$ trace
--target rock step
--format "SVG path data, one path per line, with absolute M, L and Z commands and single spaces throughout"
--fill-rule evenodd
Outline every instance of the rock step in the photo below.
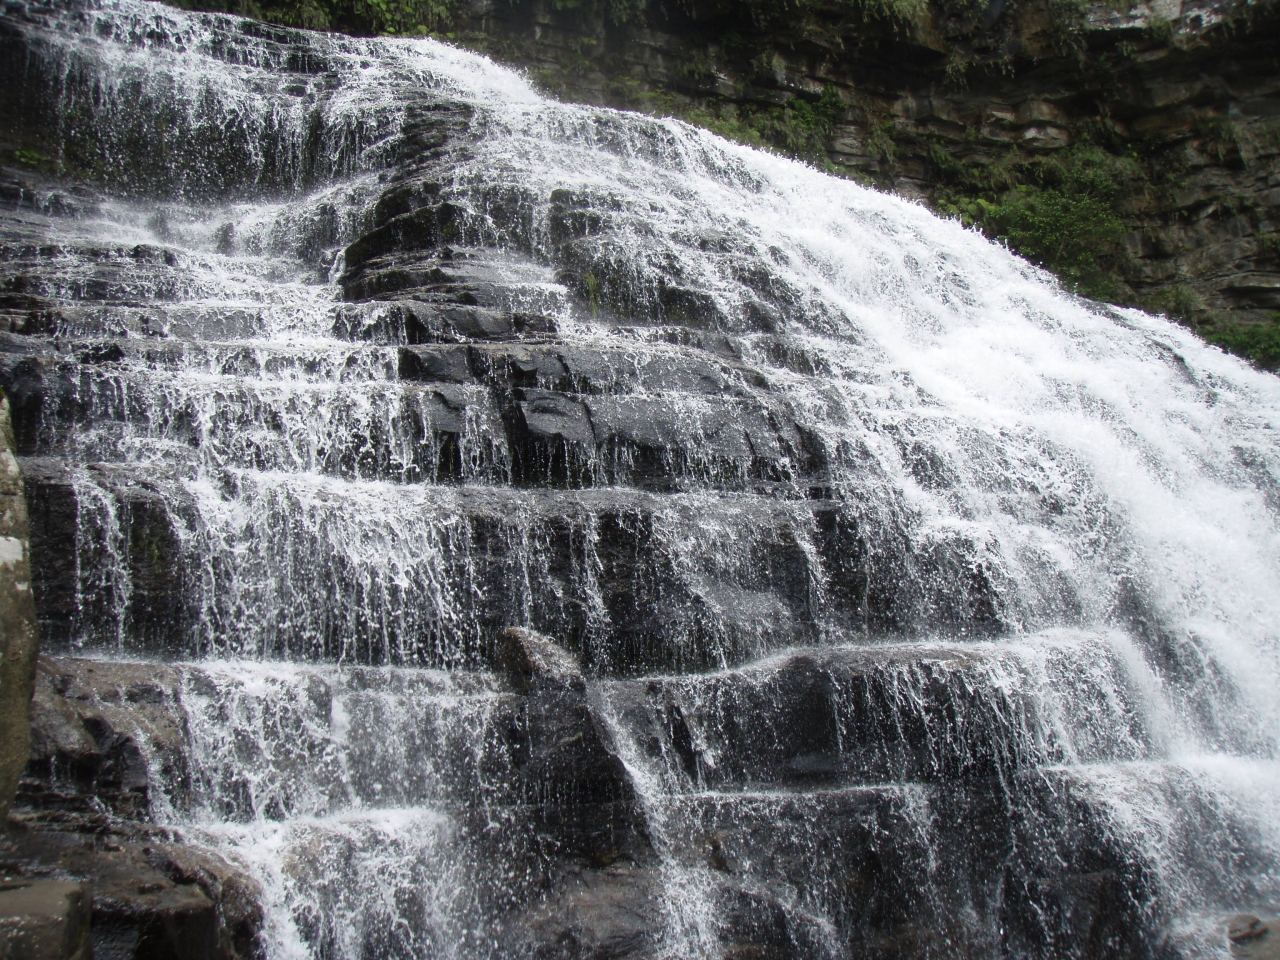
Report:
M 745 343 L 686 344 L 639 339 L 624 329 L 591 341 L 545 337 L 512 343 L 475 341 L 453 343 L 365 344 L 287 329 L 248 337 L 192 338 L 106 331 L 60 334 L 55 337 L 27 334 L 0 333 L 0 352 L 53 365 L 172 371 L 264 379 L 309 379 L 317 382 L 396 378 L 427 382 L 481 383 L 535 388 L 594 395 L 683 395 L 746 398 L 772 391 L 768 370 L 774 353 L 788 345 L 799 350 L 802 343 L 777 337 L 753 339 L 751 348 L 766 359 L 754 366 L 742 361 Z
M 23 784 L 21 814 L 28 822 L 61 822 L 68 832 L 104 820 L 123 827 L 156 819 L 181 824 L 185 840 L 215 846 L 242 863 L 287 850 L 309 850 L 314 856 L 282 857 L 285 890 L 306 897 L 332 894 L 331 881 L 348 869 L 329 857 L 367 856 L 383 864 L 390 849 L 402 857 L 397 866 L 419 877 L 420 855 L 447 852 L 455 863 L 476 864 L 477 850 L 507 857 L 515 887 L 503 891 L 507 900 L 518 898 L 522 882 L 537 886 L 549 852 L 583 863 L 608 862 L 623 854 L 635 863 L 652 856 L 628 780 L 591 716 L 580 671 L 571 663 L 570 675 L 537 671 L 517 684 L 509 672 L 490 674 L 313 666 L 265 661 L 178 663 L 43 658 L 38 672 L 33 751 Z M 524 631 L 512 631 L 507 645 L 528 642 Z M 470 877 L 465 883 L 492 883 L 494 878 Z
M 1275 849 L 1266 840 L 1280 808 L 1280 763 L 1270 756 L 1234 756 L 1215 752 L 1174 758 L 1048 766 L 1023 779 L 1043 797 L 1045 837 L 1072 807 L 1088 807 L 1107 828 L 1106 840 L 1137 866 L 1150 890 L 1159 889 L 1160 903 L 1156 905 L 1162 920 L 1171 923 L 1180 915 L 1191 915 L 1207 907 L 1230 910 L 1241 905 L 1266 905 L 1274 894 L 1274 857 L 1243 854 L 1242 850 Z M 1184 877 L 1183 886 L 1171 881 Z
M 289 900 L 306 892 L 335 913 L 356 908 L 325 876 L 330 863 L 395 851 L 406 863 L 435 865 L 456 881 L 447 864 L 472 861 L 461 851 L 475 844 L 492 846 L 514 863 L 538 863 L 538 843 L 553 842 L 557 854 L 611 860 L 622 848 L 633 872 L 651 862 L 625 777 L 591 716 L 590 698 L 575 665 L 544 667 L 536 644 L 527 670 L 506 654 L 501 675 L 252 662 L 181 664 L 42 659 L 37 697 L 36 740 L 22 815 L 32 824 L 56 815 L 67 828 L 86 816 L 75 803 L 95 798 L 128 819 L 173 803 L 184 809 L 190 837 L 253 861 L 256 851 L 307 850 L 282 877 Z M 1135 947 L 1147 934 L 1153 889 L 1138 882 L 1149 866 L 1096 798 L 1066 782 L 1072 775 L 1087 782 L 1091 770 L 1152 770 L 1156 765 L 1109 765 L 936 783 L 675 794 L 646 800 L 649 827 L 663 853 L 665 875 L 691 898 L 686 907 L 715 906 L 718 937 L 726 944 L 832 944 L 853 955 L 899 941 L 937 948 L 988 950 L 985 927 L 921 928 L 917 919 L 958 903 L 985 916 L 1001 914 L 1008 942 L 1031 946 L 1105 934 L 1111 949 Z M 254 924 L 239 877 L 199 848 L 188 848 L 187 861 L 207 867 L 200 884 L 165 895 L 195 911 L 212 898 L 225 901 L 241 935 Z M 493 891 L 506 903 L 537 898 L 537 868 L 522 880 Z M 150 862 L 179 854 L 174 847 L 143 838 L 155 851 Z M 123 835 L 117 859 L 127 866 L 135 838 Z M 143 918 L 163 904 L 146 902 L 135 913 Z
M 1085 764 L 1023 770 L 1012 776 L 970 778 L 924 785 L 899 784 L 818 789 L 715 791 L 647 797 L 661 847 L 691 899 L 690 910 L 709 903 L 724 918 L 747 911 L 775 930 L 777 941 L 795 943 L 820 938 L 839 955 L 860 956 L 909 943 L 915 951 L 983 955 L 1002 949 L 1016 956 L 1057 956 L 1088 938 L 1106 956 L 1137 956 L 1159 935 L 1171 956 L 1199 956 L 1222 947 L 1228 917 L 1242 904 L 1266 904 L 1271 863 L 1240 857 L 1242 844 L 1264 829 L 1251 802 L 1275 788 L 1276 763 L 1246 758 L 1204 757 L 1174 761 Z M 937 917 L 957 908 L 999 921 L 998 927 L 919 925 L 921 916 Z M 1263 923 L 1247 916 L 1235 922 L 1241 936 L 1231 954 L 1249 956 L 1261 940 L 1244 937 Z M 1176 876 L 1195 876 L 1194 891 L 1169 882 Z
M 961 779 L 1008 776 L 1043 765 L 1145 759 L 1160 755 L 1140 689 L 1148 676 L 1134 676 L 1123 635 L 1060 629 L 1013 640 L 946 644 L 919 642 L 828 647 L 792 652 L 735 670 L 703 675 L 650 678 L 610 683 L 607 698 L 620 726 L 636 738 L 642 755 L 671 794 L 897 783 L 931 783 Z
M 1001 613 L 1012 601 L 999 580 L 975 577 L 968 541 L 914 543 L 890 513 L 877 520 L 870 501 L 792 500 L 745 494 L 665 494 L 618 487 L 565 491 L 475 486 L 396 485 L 335 480 L 312 474 L 228 471 L 213 484 L 175 466 L 101 464 L 79 468 L 51 458 L 24 459 L 33 519 L 34 582 L 46 641 L 55 651 L 75 642 L 183 658 L 199 652 L 458 667 L 491 663 L 490 637 L 507 622 L 526 622 L 562 639 L 597 672 L 630 674 L 740 663 L 785 646 L 812 644 L 824 628 L 878 632 L 950 630 L 977 636 L 1005 629 Z M 903 576 L 903 570 L 927 561 L 930 578 Z M 817 596 L 823 596 L 830 625 L 815 620 Z M 849 560 L 860 543 L 864 552 L 856 565 Z
M 85 883 L 71 881 L 30 879 L 9 881 L 0 886 L 0 947 L 4 948 L 6 956 L 28 960 L 88 960 L 92 955 L 92 942 L 90 936 L 91 892 Z
M 573 764 L 582 761 L 581 748 L 559 743 L 559 733 L 576 725 L 591 728 L 581 683 L 517 688 L 507 674 L 300 665 L 281 662 L 158 663 L 44 657 L 40 662 L 33 715 L 34 745 L 19 797 L 29 809 L 87 814 L 104 806 L 119 818 L 200 824 L 333 818 L 394 809 L 427 808 L 456 819 L 483 818 L 489 808 L 612 803 L 619 800 Z
M 657 803 L 659 824 L 654 830 L 689 895 L 726 917 L 754 916 L 781 943 L 818 943 L 825 948 L 800 955 L 839 956 L 909 955 L 1061 956 L 1085 937 L 1103 945 L 1101 956 L 1137 956 L 1149 941 L 1157 887 L 1142 876 L 1153 864 L 1132 856 L 1104 810 L 1084 802 L 1064 803 L 1031 771 L 1011 781 L 989 778 L 920 786 L 906 784 L 799 791 L 694 794 Z M 956 910 L 998 922 L 969 924 L 921 923 L 922 917 L 943 917 Z
M 255 258 L 229 263 L 213 254 L 196 254 L 151 244 L 101 245 L 71 239 L 34 246 L 0 244 L 0 262 L 6 266 L 6 294 L 25 296 L 53 317 L 36 319 L 32 333 L 49 324 L 60 308 L 75 305 L 129 306 L 209 303 L 264 308 L 293 301 L 318 306 L 332 302 L 332 292 L 315 282 L 317 278 L 301 264 Z
M 583 395 L 539 388 L 536 383 L 559 381 L 538 374 L 538 366 L 563 365 L 549 350 L 473 347 L 387 349 L 274 353 L 248 346 L 201 359 L 168 377 L 156 375 L 173 353 L 149 349 L 137 358 L 110 342 L 88 344 L 72 359 L 11 352 L 0 361 L 0 382 L 14 398 L 21 452 L 52 452 L 107 420 L 129 423 L 128 439 L 152 439 L 214 447 L 214 463 L 265 468 L 315 469 L 350 474 L 357 468 L 343 448 L 373 447 L 354 457 L 386 464 L 386 477 L 408 481 L 421 477 L 421 460 L 447 443 L 473 451 L 497 446 L 510 452 L 503 479 L 582 484 L 631 482 L 668 487 L 678 479 L 742 486 L 754 480 L 779 481 L 796 474 L 798 462 L 811 460 L 801 429 L 783 401 L 743 390 L 727 396 L 707 390 L 689 395 L 674 389 L 652 396 Z M 135 459 L 133 449 L 113 455 L 108 446 L 80 454 L 87 459 Z M 408 384 L 387 384 L 399 371 Z M 493 465 L 483 463 L 481 476 L 493 475 Z M 607 355 L 591 358 L 600 370 Z

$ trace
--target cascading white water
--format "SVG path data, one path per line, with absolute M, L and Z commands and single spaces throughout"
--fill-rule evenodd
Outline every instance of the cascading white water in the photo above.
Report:
M 439 766 L 434 757 L 484 753 L 506 694 L 494 681 L 417 670 L 490 668 L 494 628 L 529 623 L 572 642 L 598 675 L 591 694 L 639 793 L 663 872 L 667 956 L 715 954 L 725 922 L 722 873 L 780 899 L 812 955 L 842 956 L 855 888 L 838 857 L 894 862 L 919 901 L 989 946 L 1004 935 L 976 892 L 960 909 L 939 846 L 950 822 L 943 782 L 979 771 L 1003 785 L 1019 846 L 1054 838 L 1053 803 L 1081 803 L 1097 814 L 1106 844 L 1140 864 L 1151 926 L 1194 957 L 1226 952 L 1222 912 L 1280 906 L 1280 385 L 1160 317 L 1083 302 L 1007 251 L 921 207 L 678 123 L 546 100 L 521 75 L 434 40 L 355 40 L 308 33 L 269 43 L 234 20 L 115 0 L 63 10 L 30 5 L 24 27 L 58 108 L 61 141 L 116 194 L 55 221 L 31 271 L 40 295 L 67 302 L 56 332 L 74 341 L 118 334 L 120 356 L 79 370 L 41 412 L 38 453 L 159 470 L 185 570 L 189 618 L 167 652 L 191 660 L 179 698 L 192 719 L 193 796 L 166 815 L 248 863 L 265 884 L 271 956 L 496 956 L 485 925 L 533 879 L 500 876 L 475 837 L 501 818 L 499 759 Z M 463 374 L 405 377 L 405 306 L 351 293 L 350 245 L 373 230 L 394 172 L 429 168 L 436 200 L 458 211 L 457 258 L 505 315 L 542 317 L 546 327 L 515 360 L 472 336 Z M 97 621 L 73 627 L 72 649 L 131 654 L 131 543 L 113 474 L 83 469 L 76 478 L 83 533 L 79 602 Z M 509 440 L 510 405 L 480 372 L 521 363 L 526 421 L 550 403 L 566 460 L 530 468 Z M 780 686 L 798 657 L 813 657 L 836 746 L 810 751 L 792 744 Z M 402 148 L 421 115 L 443 104 L 457 111 L 458 148 Z M 825 818 L 861 824 L 838 855 L 823 865 Z M 706 328 L 733 344 L 727 352 L 693 350 L 687 337 Z M 133 168 L 136 142 L 160 144 L 156 167 Z M 567 242 L 564 208 L 588 212 Z M 625 605 L 601 584 L 629 576 Z M 793 777 L 821 779 L 820 790 L 794 790 Z M 799 879 L 793 859 L 819 861 Z

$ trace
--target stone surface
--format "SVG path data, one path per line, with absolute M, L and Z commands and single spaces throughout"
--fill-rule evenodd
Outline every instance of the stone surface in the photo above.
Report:
M 1227 936 L 1231 946 L 1231 955 L 1234 960 L 1280 960 L 1280 935 L 1277 935 L 1277 929 L 1280 925 L 1280 917 L 1273 916 L 1261 917 L 1251 914 L 1239 914 L 1229 920 L 1226 925 Z
M 552 893 L 523 920 L 522 932 L 537 945 L 532 955 L 540 960 L 605 960 L 609 958 L 644 958 L 661 956 L 659 935 L 663 925 L 660 879 L 657 867 L 640 868 L 627 860 L 599 869 L 577 869 L 563 878 Z
M 582 858 L 591 865 L 609 864 L 621 857 L 634 862 L 653 857 L 633 784 L 595 710 L 577 659 L 550 639 L 525 629 L 511 627 L 502 634 L 498 659 L 514 686 L 524 694 L 515 719 L 514 764 L 523 798 L 540 822 L 558 858 Z
M 89 814 L 105 808 L 123 819 L 145 821 L 150 818 L 152 768 L 170 785 L 170 796 L 181 802 L 187 777 L 183 749 L 185 716 L 173 697 L 178 680 L 176 671 L 161 664 L 60 660 L 40 658 L 32 710 L 31 754 L 18 792 L 24 805 L 42 810 Z
M 86 910 L 90 906 L 93 957 L 181 960 L 247 960 L 256 955 L 261 922 L 260 889 L 255 881 L 217 855 L 150 824 L 155 777 L 162 777 L 171 802 L 183 803 L 186 778 L 185 715 L 174 699 L 178 673 L 160 664 L 40 658 L 32 708 L 31 752 L 15 805 L 12 835 L 0 850 L 4 883 L 44 882 L 39 878 L 71 876 L 84 887 Z
M 93 955 L 104 957 L 242 960 L 255 956 L 262 919 L 258 884 L 217 855 L 151 823 L 151 802 L 161 780 L 167 803 L 183 803 L 188 761 L 185 752 L 186 713 L 176 695 L 181 682 L 177 669 L 157 664 L 41 657 L 33 709 L 32 753 L 15 810 L 14 833 L 0 853 L 6 881 L 23 882 L 52 874 L 84 880 L 92 892 Z M 538 837 L 536 860 L 556 877 L 551 890 L 508 924 L 504 934 L 526 944 L 536 937 L 538 957 L 649 957 L 659 916 L 657 864 L 631 782 L 598 719 L 576 658 L 546 637 L 514 627 L 503 636 L 501 657 L 510 683 L 522 693 L 510 699 L 501 722 L 509 764 L 500 794 L 487 789 L 488 802 L 498 800 Z M 494 824 L 481 809 L 458 810 L 463 820 L 477 815 L 476 831 L 492 834 Z
M 262 921 L 257 888 L 239 870 L 154 822 L 200 798 L 199 814 L 281 830 L 280 880 L 303 892 L 269 901 L 324 953 L 348 897 L 386 907 L 379 930 L 412 944 L 434 906 L 414 899 L 437 878 L 482 902 L 470 913 L 511 957 L 927 958 L 1002 955 L 1050 960 L 1143 960 L 1161 935 L 1160 890 L 1144 850 L 1117 840 L 1088 775 L 1136 766 L 1182 809 L 1226 816 L 1150 749 L 1142 711 L 1078 627 L 1076 596 L 1050 579 L 1052 609 L 1025 613 L 979 523 L 919 524 L 899 491 L 963 492 L 962 466 L 1055 455 L 951 429 L 946 408 L 855 342 L 844 370 L 786 330 L 810 306 L 735 238 L 709 231 L 688 241 L 749 282 L 754 300 L 731 316 L 708 284 L 659 262 L 640 277 L 615 251 L 626 239 L 613 198 L 566 189 L 532 199 L 520 183 L 477 188 L 474 215 L 441 199 L 455 160 L 478 146 L 468 107 L 385 73 L 406 125 L 378 144 L 347 230 L 307 199 L 303 223 L 280 219 L 285 254 L 254 259 L 269 276 L 339 277 L 310 304 L 270 300 L 289 284 L 263 284 L 263 308 L 181 297 L 187 287 L 227 293 L 223 256 L 250 240 L 218 227 L 215 251 L 197 256 L 181 244 L 107 245 L 56 225 L 64 210 L 92 208 L 93 194 L 10 171 L 1 228 L 14 282 L 4 290 L 0 384 L 10 391 L 31 493 L 35 595 L 55 651 L 141 657 L 139 661 L 41 660 L 31 755 L 5 863 L 20 878 L 67 872 L 92 881 L 95 949 L 104 956 L 250 958 Z M 1042 49 L 1042 87 L 991 101 L 992 76 L 964 91 L 932 89 L 902 54 L 940 44 L 868 29 L 867 70 L 905 59 L 885 100 L 839 139 L 857 169 L 904 170 L 898 190 L 925 189 L 926 154 L 888 157 L 873 141 L 886 124 L 989 157 L 1055 155 L 1074 134 L 1078 108 L 1052 90 L 1059 62 Z M 280 80 L 321 96 L 344 81 L 311 35 L 231 19 L 203 22 L 219 45 L 214 72 L 234 60 L 265 89 Z M 798 73 L 779 61 L 741 90 L 726 73 L 706 96 L 785 107 L 848 85 L 836 54 Z M 201 202 L 223 190 L 278 186 L 278 171 L 224 163 L 209 181 L 205 153 L 157 173 L 150 155 L 135 158 L 160 195 Z M 999 489 L 1021 523 L 1092 517 L 1037 481 Z M 1063 625 L 1085 674 L 1060 685 L 1052 637 L 1027 632 L 1040 621 Z M 54 229 L 85 282 L 70 286 L 38 240 Z M 1187 673 L 1152 665 L 1170 685 L 1213 680 L 1203 658 L 1186 656 Z M 707 919 L 699 946 L 682 952 L 675 929 L 685 909 Z M 1150 133 L 1185 128 L 1186 115 L 1152 105 Z M 595 28 L 548 10 L 546 38 Z M 97 169 L 104 190 L 136 190 L 130 170 Z M 1107 629 L 1157 618 L 1138 598 Z M 545 246 L 529 240 L 534 199 L 547 211 Z M 870 410 L 830 389 L 835 376 L 866 391 Z M 1205 204 L 1222 182 L 1208 177 L 1179 202 Z M 304 306 L 303 338 L 275 335 Z M 139 15 L 161 43 L 163 21 L 149 5 Z M 151 150 L 141 135 L 118 144 L 123 156 Z M 1159 89 L 1166 106 L 1203 94 Z M 644 33 L 656 58 L 672 37 Z M 164 148 L 186 120 L 155 133 Z
M 42 813 L 22 811 L 12 834 L 0 844 L 6 882 L 29 882 L 52 876 L 74 876 L 93 899 L 88 927 L 93 956 L 116 960 L 158 958 L 162 960 L 248 960 L 256 955 L 261 916 L 258 884 L 214 854 L 185 845 L 168 832 L 95 814 Z
M 516 687 L 523 692 L 544 688 L 583 691 L 585 687 L 581 667 L 576 658 L 548 638 L 529 630 L 520 628 L 509 628 L 503 632 L 499 649 L 499 663 L 508 673 Z
M 32 880 L 26 882 L 13 880 L 0 887 L 0 955 L 7 960 L 90 960 L 92 953 L 90 934 L 90 891 L 84 883 L 54 880 Z

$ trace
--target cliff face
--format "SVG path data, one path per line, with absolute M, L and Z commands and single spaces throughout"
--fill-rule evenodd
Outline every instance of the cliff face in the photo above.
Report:
M 1057 2 L 990 5 L 965 11 L 941 3 L 883 6 L 827 3 L 782 7 L 697 1 L 678 9 L 653 6 L 619 26 L 617 7 L 595 12 L 541 0 L 475 0 L 455 18 L 457 39 L 528 68 L 546 87 L 566 98 L 677 114 L 741 139 L 771 145 L 838 172 L 923 201 L 1005 240 L 1088 295 L 1170 313 L 1268 366 L 1280 361 L 1276 324 L 1280 299 L 1280 32 L 1274 7 L 1166 0 L 1125 10 Z

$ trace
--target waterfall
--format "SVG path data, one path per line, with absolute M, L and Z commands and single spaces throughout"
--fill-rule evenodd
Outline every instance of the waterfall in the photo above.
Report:
M 3 373 L 47 547 L 36 585 L 47 650 L 176 663 L 190 775 L 165 784 L 152 815 L 243 865 L 263 884 L 268 959 L 434 957 L 1228 957 L 1227 916 L 1280 910 L 1280 386 L 1160 316 L 1083 301 L 1002 247 L 920 206 L 672 121 L 542 98 L 524 76 L 437 40 L 341 38 L 128 0 L 12 0 L 0 18 L 9 109 L 49 166 L 6 193 Z M 530 775 L 541 728 L 563 714 L 596 730 L 636 799 L 632 839 L 581 850 L 566 811 L 603 805 L 570 770 Z M 542 707 L 501 669 L 497 638 L 511 626 L 536 629 L 574 653 L 586 673 L 581 706 Z M 589 897 L 633 918 L 591 955 Z M 578 948 L 537 939 L 571 913 Z

